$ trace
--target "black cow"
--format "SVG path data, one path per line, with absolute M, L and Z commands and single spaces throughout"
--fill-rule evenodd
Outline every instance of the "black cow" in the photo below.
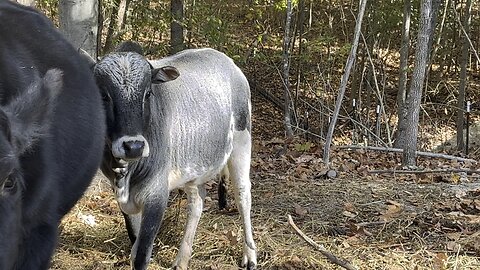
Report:
M 0 0 L 0 270 L 21 269 L 28 270 L 47 269 L 58 238 L 58 226 L 63 216 L 74 206 L 88 186 L 101 162 L 105 138 L 105 117 L 100 94 L 86 63 L 47 18 L 35 10 L 9 1 Z
M 118 50 L 106 56 L 94 66 L 95 77 L 103 96 L 107 115 L 107 144 L 101 169 L 110 180 L 118 202 L 125 218 L 129 235 L 133 243 L 131 254 L 132 267 L 137 270 L 146 269 L 152 252 L 153 242 L 162 220 L 170 191 L 179 188 L 185 189 L 188 201 L 188 218 L 183 239 L 173 267 L 177 269 L 186 269 L 191 255 L 194 236 L 202 211 L 205 194 L 204 183 L 222 174 L 229 176 L 232 180 L 237 205 L 243 221 L 244 234 L 242 266 L 253 270 L 256 265 L 256 251 L 250 218 L 251 198 L 250 190 L 251 124 L 251 109 L 249 85 L 244 75 L 231 59 L 222 53 L 211 49 L 186 50 L 173 56 L 150 62 L 145 59 L 139 46 L 129 42 L 121 45 Z

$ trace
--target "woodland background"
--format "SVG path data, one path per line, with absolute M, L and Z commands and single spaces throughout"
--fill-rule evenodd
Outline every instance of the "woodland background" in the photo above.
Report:
M 121 40 L 135 40 L 143 45 L 148 58 L 158 58 L 185 48 L 212 47 L 229 55 L 244 71 L 252 87 L 254 147 L 252 171 L 255 237 L 258 245 L 260 269 L 338 269 L 315 249 L 298 237 L 287 222 L 287 213 L 313 239 L 360 269 L 480 269 L 480 224 L 479 141 L 480 45 L 480 1 L 398 0 L 373 1 L 273 0 L 170 0 L 89 0 L 77 1 L 37 0 L 34 4 L 64 30 L 76 25 L 82 29 L 67 32 L 79 32 L 83 37 L 71 42 L 99 57 L 113 49 Z M 129 245 L 119 212 L 108 189 L 99 183 L 92 185 L 92 190 L 64 221 L 61 243 L 53 264 L 53 269 L 128 269 Z M 238 243 L 239 217 L 216 210 L 215 184 L 211 184 L 209 200 L 197 235 L 191 269 L 236 269 L 240 248 Z M 172 196 L 171 209 L 157 243 L 153 269 L 164 269 L 174 258 L 184 220 L 183 208 L 185 199 L 180 193 Z M 406 122 L 407 127 L 418 127 L 413 150 L 423 151 L 408 162 L 402 154 L 404 135 L 399 135 L 400 108 L 409 102 L 408 95 L 418 95 L 418 122 Z M 325 144 L 349 57 L 354 60 L 350 76 L 344 80 L 346 89 L 335 125 L 330 159 L 325 163 Z M 421 86 L 414 90 L 419 81 L 413 74 L 419 57 L 425 57 L 424 79 Z M 89 12 L 70 12 L 76 8 L 61 5 L 90 2 Z M 355 26 L 362 21 L 355 55 Z M 429 21 L 433 27 L 425 29 L 422 14 L 430 14 Z M 426 49 L 417 52 L 422 37 L 427 41 Z M 61 14 L 71 14 L 73 23 L 63 20 Z M 363 20 L 358 12 L 366 1 Z M 79 17 L 85 18 L 87 23 L 80 23 Z M 418 35 L 424 29 L 428 36 Z
M 221 1 L 173 0 L 169 1 L 103 0 L 63 1 L 41 0 L 34 3 L 56 22 L 60 16 L 59 27 L 71 37 L 76 30 L 82 36 L 73 42 L 78 47 L 86 48 L 92 55 L 102 55 L 109 52 L 122 40 L 136 40 L 144 46 L 149 58 L 161 57 L 185 48 L 213 47 L 232 57 L 248 76 L 253 91 L 265 97 L 289 118 L 289 123 L 284 123 L 287 136 L 309 134 L 312 140 L 324 141 L 345 66 L 351 52 L 357 15 L 361 2 L 367 2 L 357 51 L 340 112 L 340 125 L 350 123 L 347 128 L 337 129 L 335 133 L 356 144 L 403 147 L 403 136 L 398 132 L 401 106 L 408 106 L 407 98 L 419 80 L 412 77 L 419 32 L 423 28 L 421 14 L 427 1 L 433 27 L 428 30 L 428 49 L 423 52 L 427 59 L 424 84 L 420 88 L 418 150 L 430 150 L 438 146 L 438 142 L 431 142 L 432 130 L 436 135 L 439 128 L 450 135 L 458 134 L 455 144 L 460 152 L 465 152 L 465 118 L 466 102 L 471 102 L 471 117 L 475 118 L 478 106 L 477 97 L 480 60 L 478 56 L 480 26 L 479 3 L 475 1 L 430 0 L 426 1 L 349 1 L 277 0 Z M 76 2 L 84 6 L 91 5 L 91 18 L 72 4 Z M 88 26 L 79 17 L 90 22 Z M 403 101 L 399 100 L 401 94 L 405 96 Z M 284 121 L 280 118 L 272 120 Z

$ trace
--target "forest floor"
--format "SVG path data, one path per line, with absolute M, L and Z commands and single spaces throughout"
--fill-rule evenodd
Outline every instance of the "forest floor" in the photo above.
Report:
M 400 167 L 400 155 L 392 153 L 338 149 L 332 149 L 332 167 L 339 172 L 335 179 L 324 178 L 326 168 L 322 164 L 322 146 L 299 139 L 284 142 L 281 112 L 273 109 L 258 96 L 254 96 L 253 120 L 254 136 L 251 177 L 253 202 L 252 217 L 257 248 L 259 269 L 340 269 L 297 235 L 287 221 L 287 216 L 292 215 L 294 222 L 308 236 L 331 252 L 360 269 L 480 269 L 480 186 L 479 175 L 450 172 L 421 174 L 401 174 L 397 173 L 375 174 L 369 171 L 375 169 L 391 169 Z M 117 204 L 100 173 L 88 193 L 62 222 L 60 241 L 51 269 L 82 270 L 129 269 L 130 244 Z M 236 270 L 241 254 L 241 220 L 234 207 L 228 211 L 219 211 L 217 205 L 216 186 L 214 182 L 208 189 L 208 196 L 195 240 L 190 269 Z M 186 197 L 178 192 L 173 192 L 164 224 L 156 240 L 150 269 L 168 269 L 175 257 L 182 235 L 185 218 Z M 426 169 L 457 168 L 477 169 L 477 164 L 422 157 L 418 164 Z M 230 195 L 228 203 L 233 204 Z

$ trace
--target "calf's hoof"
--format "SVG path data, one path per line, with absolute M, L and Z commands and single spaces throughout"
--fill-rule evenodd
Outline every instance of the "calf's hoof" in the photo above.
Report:
M 252 270 L 256 269 L 257 263 L 256 259 L 256 255 L 255 250 L 249 249 L 248 249 L 242 260 L 241 267 L 247 270 Z
M 174 270 L 187 270 L 188 268 L 188 263 L 187 265 L 183 265 L 180 263 L 175 262 L 172 267 L 171 269 Z
M 256 252 L 255 244 L 248 245 L 247 243 L 244 243 L 243 248 L 243 257 L 242 262 L 240 265 L 243 269 L 252 270 L 257 268 L 257 250 Z
M 255 270 L 256 268 L 256 263 L 252 262 L 253 261 L 248 261 L 245 265 L 241 266 L 245 269 L 248 270 Z

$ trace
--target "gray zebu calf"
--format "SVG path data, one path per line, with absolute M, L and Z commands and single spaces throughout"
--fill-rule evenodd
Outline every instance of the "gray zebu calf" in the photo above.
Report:
M 256 265 L 256 254 L 250 217 L 251 201 L 249 172 L 251 153 L 251 109 L 249 85 L 244 75 L 231 59 L 219 52 L 212 49 L 187 50 L 160 60 L 148 62 L 141 54 L 141 49 L 135 43 L 125 43 L 116 51 L 106 56 L 96 64 L 94 71 L 96 79 L 104 97 L 107 115 L 108 137 L 102 170 L 111 181 L 118 202 L 125 218 L 129 235 L 133 243 L 131 254 L 132 268 L 145 270 L 152 252 L 153 243 L 161 222 L 170 191 L 179 188 L 185 189 L 188 201 L 188 217 L 182 242 L 173 267 L 177 269 L 186 269 L 191 255 L 194 236 L 202 211 L 205 194 L 204 183 L 214 178 L 227 166 L 232 180 L 236 202 L 243 221 L 244 235 L 244 245 L 242 267 L 253 270 Z

